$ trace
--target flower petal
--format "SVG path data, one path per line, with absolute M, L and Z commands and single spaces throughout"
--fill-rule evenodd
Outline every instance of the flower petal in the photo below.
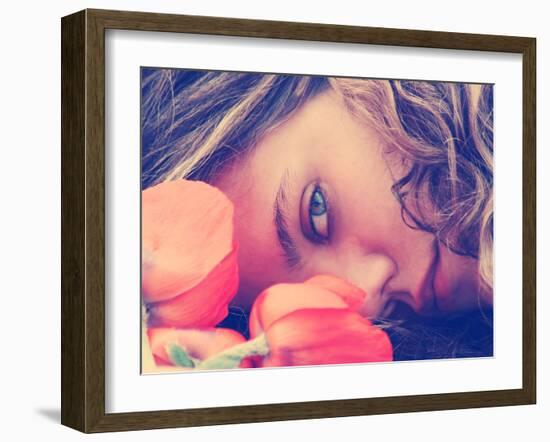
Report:
M 143 264 L 142 291 L 145 302 L 151 302 L 170 299 L 194 287 L 202 281 L 233 249 L 233 204 L 221 191 L 203 182 L 180 179 L 175 181 L 165 182 L 142 191 L 142 242 Z
M 257 298 L 252 308 L 249 321 L 250 337 L 256 337 L 266 329 L 275 321 L 293 311 L 305 308 L 349 308 L 343 299 L 332 291 L 325 289 L 321 285 L 300 283 L 296 284 L 283 283 L 274 285 L 263 291 Z
M 262 362 L 262 366 L 290 366 L 392 361 L 393 355 L 392 345 L 386 333 L 358 314 L 346 309 L 325 308 L 327 309 L 304 309 L 295 311 L 281 318 L 270 326 L 266 332 L 270 353 Z
M 341 297 L 348 305 L 352 310 L 357 311 L 363 306 L 367 294 L 361 289 L 338 277 L 326 274 L 319 274 L 305 281 L 305 284 L 312 284 L 326 289 L 333 292 Z
M 171 344 L 179 345 L 190 356 L 196 359 L 203 360 L 208 358 L 222 351 L 241 343 L 245 342 L 245 338 L 234 330 L 222 328 L 192 329 L 160 328 L 149 328 L 147 332 L 152 352 L 157 366 L 171 366 L 172 364 L 169 356 L 166 352 L 166 347 Z M 251 366 L 249 359 L 244 359 L 240 366 L 244 368 Z
M 171 299 L 149 304 L 149 325 L 156 327 L 207 327 L 214 326 L 224 319 L 228 314 L 228 304 L 237 292 L 239 281 L 239 276 L 237 260 L 237 248 L 236 243 L 233 251 L 214 268 L 198 285 Z

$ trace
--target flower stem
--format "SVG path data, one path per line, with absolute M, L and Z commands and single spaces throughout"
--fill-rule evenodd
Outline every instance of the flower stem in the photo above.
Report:
M 217 369 L 226 369 L 238 367 L 241 362 L 245 357 L 257 355 L 265 356 L 270 352 L 265 334 L 262 334 L 253 339 L 237 345 L 200 362 L 196 367 L 196 369 L 206 370 Z

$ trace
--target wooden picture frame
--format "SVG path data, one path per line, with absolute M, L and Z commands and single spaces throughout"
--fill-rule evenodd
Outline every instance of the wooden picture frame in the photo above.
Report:
M 99 432 L 331 417 L 528 404 L 534 404 L 536 399 L 536 123 L 536 42 L 534 38 L 302 23 L 86 9 L 62 19 L 62 267 L 62 398 L 61 423 L 84 432 Z M 523 330 L 522 387 L 517 389 L 305 402 L 122 413 L 105 413 L 105 75 L 105 29 L 134 30 L 332 42 L 514 53 L 522 55 L 523 77 L 523 290 Z

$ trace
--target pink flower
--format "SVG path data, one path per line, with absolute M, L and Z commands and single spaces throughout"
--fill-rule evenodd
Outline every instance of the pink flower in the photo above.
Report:
M 270 325 L 265 332 L 269 353 L 260 360 L 260 366 L 264 367 L 277 366 L 291 366 L 378 362 L 391 361 L 393 357 L 392 345 L 386 333 L 358 314 L 347 309 L 329 308 L 313 308 L 297 310 L 282 317 Z
M 256 299 L 251 311 L 249 325 L 251 337 L 257 336 L 277 319 L 293 311 L 306 308 L 335 308 L 357 310 L 362 306 L 366 295 L 364 291 L 342 279 L 329 275 L 317 275 L 302 283 L 289 284 L 291 283 L 276 284 L 263 291 Z
M 179 179 L 157 185 L 142 192 L 142 270 L 142 294 L 148 310 L 149 325 L 157 327 L 212 327 L 228 315 L 228 305 L 238 289 L 237 244 L 233 238 L 233 204 L 221 191 L 203 182 Z
M 269 366 L 311 365 L 345 363 L 391 361 L 393 357 L 392 345 L 386 333 L 356 312 L 361 306 L 366 293 L 346 282 L 335 277 L 319 276 L 300 284 L 277 284 L 267 289 L 259 295 L 252 308 L 249 325 L 251 337 L 260 340 L 265 338 L 266 351 L 260 356 L 254 356 L 253 360 L 255 365 L 264 367 Z

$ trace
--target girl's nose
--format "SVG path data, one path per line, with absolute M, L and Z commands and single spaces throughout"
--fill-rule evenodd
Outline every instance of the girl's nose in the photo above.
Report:
M 348 263 L 346 274 L 348 281 L 362 289 L 366 292 L 365 302 L 360 312 L 364 317 L 373 317 L 380 314 L 385 305 L 386 301 L 383 295 L 385 285 L 397 274 L 397 265 L 389 256 L 378 253 L 370 253 L 356 258 Z

